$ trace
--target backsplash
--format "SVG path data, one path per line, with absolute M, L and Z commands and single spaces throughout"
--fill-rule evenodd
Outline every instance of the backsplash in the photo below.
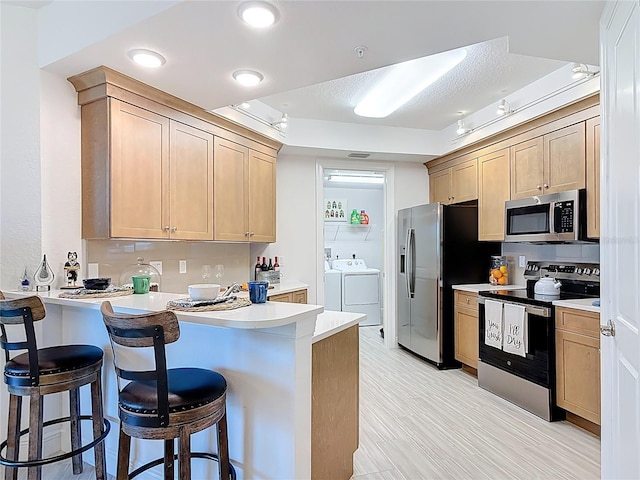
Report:
M 235 282 L 248 282 L 252 266 L 250 262 L 250 244 L 217 243 L 209 242 L 190 242 L 114 240 L 87 240 L 87 263 L 98 263 L 98 276 L 112 278 L 112 283 L 119 284 L 121 274 L 137 263 L 137 257 L 143 257 L 146 264 L 155 261 L 162 261 L 161 292 L 186 293 L 188 284 L 203 283 L 202 265 L 210 265 L 213 269 L 216 264 L 224 264 L 224 274 L 220 283 L 225 286 Z M 179 263 L 182 259 L 186 261 L 186 273 L 179 273 Z M 214 272 L 209 283 L 217 283 L 217 279 L 213 276 Z M 88 269 L 83 276 L 88 277 Z
M 502 243 L 502 255 L 506 256 L 509 264 L 510 272 L 513 272 L 510 281 L 511 284 L 525 285 L 524 272 L 524 268 L 518 266 L 518 256 L 525 255 L 526 262 L 533 261 L 548 261 L 559 262 L 566 261 L 575 262 L 596 263 L 600 263 L 600 248 L 598 243 L 588 244 L 541 244 L 519 243 Z

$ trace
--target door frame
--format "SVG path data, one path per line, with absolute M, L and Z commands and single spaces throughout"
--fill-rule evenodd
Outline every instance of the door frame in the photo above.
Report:
M 328 158 L 316 158 L 316 226 L 321 235 L 317 235 L 316 254 L 317 265 L 316 292 L 317 303 L 324 304 L 324 219 L 322 213 L 324 209 L 324 170 L 327 169 L 379 171 L 385 174 L 385 182 L 383 186 L 384 201 L 383 244 L 382 299 L 383 303 L 382 314 L 382 324 L 385 334 L 384 341 L 386 348 L 397 348 L 397 341 L 395 275 L 396 265 L 394 252 L 396 247 L 395 230 L 396 215 L 395 202 L 395 167 L 393 163 L 385 162 L 368 162 L 352 161 Z

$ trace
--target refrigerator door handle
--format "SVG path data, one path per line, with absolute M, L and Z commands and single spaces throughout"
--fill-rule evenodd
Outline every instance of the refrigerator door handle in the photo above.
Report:
M 408 249 L 410 252 L 410 261 L 409 266 L 410 266 L 408 274 L 409 280 L 409 297 L 414 299 L 415 293 L 415 280 L 416 276 L 415 253 L 415 231 L 412 227 L 409 231 Z
M 411 269 L 411 251 L 410 247 L 411 229 L 407 229 L 406 233 L 405 246 L 405 279 L 407 295 L 407 298 L 411 298 L 411 289 L 410 285 Z

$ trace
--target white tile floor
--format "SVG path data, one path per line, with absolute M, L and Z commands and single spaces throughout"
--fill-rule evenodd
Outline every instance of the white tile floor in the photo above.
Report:
M 598 438 L 566 422 L 547 422 L 478 387 L 476 379 L 460 370 L 440 371 L 405 351 L 385 349 L 377 327 L 361 327 L 361 401 L 360 446 L 355 455 L 355 473 L 352 480 L 501 479 L 596 479 L 600 477 L 600 442 Z M 68 480 L 87 480 L 95 477 L 89 464 L 81 476 L 73 476 L 69 462 L 43 468 L 43 479 Z M 20 478 L 27 478 L 23 471 Z
M 376 327 L 361 327 L 361 386 L 360 395 L 361 417 L 360 446 L 355 456 L 354 480 L 493 479 L 595 479 L 600 477 L 600 439 L 566 422 L 547 422 L 512 404 L 478 387 L 476 379 L 460 370 L 441 371 L 404 350 L 387 350 Z

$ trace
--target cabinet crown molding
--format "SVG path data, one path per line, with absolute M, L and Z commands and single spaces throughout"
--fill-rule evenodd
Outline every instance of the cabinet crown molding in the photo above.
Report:
M 130 101 L 127 95 L 133 94 L 203 121 L 225 130 L 259 143 L 278 151 L 282 148 L 283 144 L 280 142 L 220 116 L 207 111 L 200 107 L 121 73 L 103 65 L 73 76 L 67 79 L 74 87 L 78 95 L 78 105 L 84 105 L 106 97 L 113 97 L 125 101 Z

